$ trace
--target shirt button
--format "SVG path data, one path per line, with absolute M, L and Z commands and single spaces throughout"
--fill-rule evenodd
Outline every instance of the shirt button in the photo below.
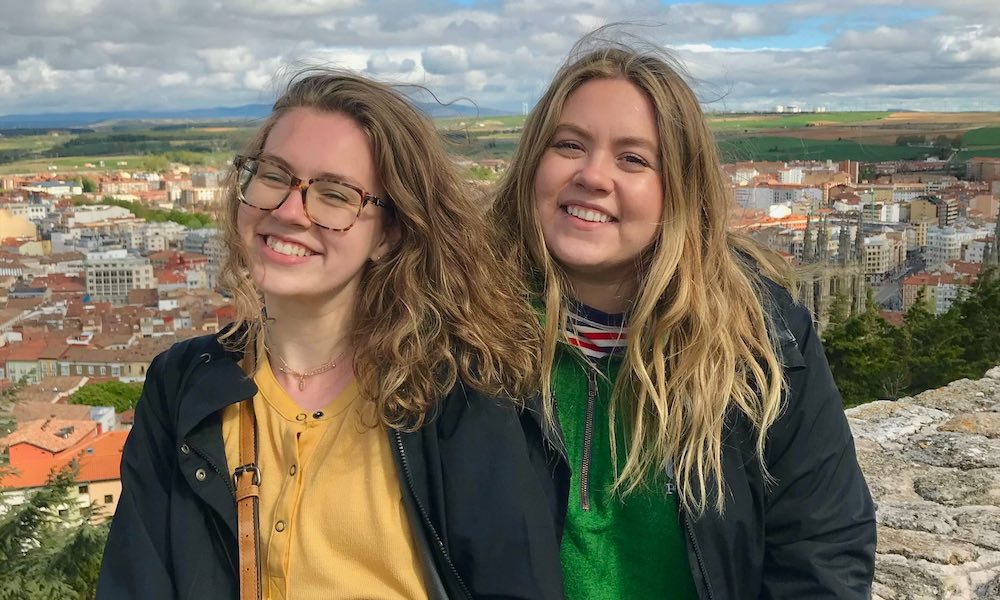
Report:
M 321 411 L 317 411 L 312 414 L 314 419 L 319 419 L 323 417 L 324 413 Z
M 307 417 L 308 416 L 304 413 L 300 413 L 296 416 L 296 420 L 299 421 L 305 421 Z
M 199 481 L 203 481 L 207 478 L 207 474 L 205 470 L 201 468 L 200 468 L 195 471 L 195 478 Z
M 184 454 L 189 454 L 190 450 L 189 446 L 185 443 L 180 446 L 180 451 Z
M 275 530 L 278 532 L 283 532 L 285 529 L 285 522 L 280 520 L 276 522 L 275 526 Z
M 292 477 L 293 476 L 296 474 L 297 470 L 297 466 L 294 464 L 290 466 L 289 473 Z

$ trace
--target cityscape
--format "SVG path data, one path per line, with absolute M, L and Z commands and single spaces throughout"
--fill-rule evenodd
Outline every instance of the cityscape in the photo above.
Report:
M 0 488 L 23 490 L 39 486 L 52 470 L 73 460 L 78 464 L 79 504 L 106 504 L 104 515 L 112 515 L 120 489 L 111 476 L 131 421 L 131 410 L 150 360 L 178 340 L 217 331 L 232 319 L 232 306 L 216 286 L 224 250 L 214 221 L 221 208 L 226 168 L 170 162 L 161 171 L 130 167 L 129 160 L 110 156 L 66 168 L 50 165 L 42 172 L 0 174 L 0 333 L 0 383 L 8 396 L 0 407 L 0 422 L 8 436 L 0 440 L 11 466 L 20 472 L 0 479 Z M 854 160 L 742 161 L 723 165 L 732 196 L 731 226 L 776 250 L 796 269 L 798 299 L 811 310 L 822 331 L 837 295 L 847 296 L 854 312 L 864 311 L 869 289 L 882 318 L 897 325 L 918 300 L 933 313 L 942 315 L 973 285 L 982 268 L 1000 259 L 996 231 L 1000 202 L 1000 157 L 973 157 L 961 163 L 935 158 L 868 163 Z M 471 185 L 488 186 L 507 168 L 507 158 L 472 158 L 456 155 L 454 160 L 467 171 Z M 128 400 L 115 411 L 116 391 L 88 392 L 110 382 L 132 385 L 121 392 Z M 457 124 L 446 121 L 439 124 L 446 136 Z M 504 135 L 516 138 L 518 127 L 507 124 Z
M 394 3 L 291 0 L 281 4 L 234 0 L 205 4 L 186 0 L 141 11 L 120 0 L 74 1 L 60 7 L 13 8 L 0 3 L 11 45 L 0 53 L 0 526 L 0 598 L 91 598 L 107 528 L 121 498 L 120 461 L 152 359 L 178 341 L 221 331 L 234 317 L 233 305 L 218 283 L 225 250 L 219 227 L 232 162 L 263 120 L 282 81 L 305 64 L 333 65 L 403 86 L 415 105 L 432 119 L 471 192 L 487 194 L 506 172 L 530 109 L 578 36 L 618 17 L 623 6 L 598 2 L 577 6 L 573 15 L 557 4 L 454 0 L 402 10 Z M 1000 386 L 1000 346 L 990 328 L 1000 327 L 1000 99 L 1000 28 L 992 0 L 972 0 L 948 7 L 930 0 L 911 3 L 723 0 L 715 3 L 623 3 L 634 31 L 668 47 L 687 68 L 717 142 L 730 199 L 729 226 L 777 252 L 795 272 L 794 295 L 812 314 L 854 430 L 861 464 L 880 505 L 876 598 L 983 597 L 951 581 L 952 567 L 988 575 L 1000 591 L 1000 471 Z M 932 423 L 957 436 L 938 462 L 920 436 Z M 901 450 L 904 438 L 919 446 L 893 471 L 875 459 Z M 924 499 L 947 516 L 931 525 L 918 524 Z M 59 575 L 30 576 L 32 561 L 59 563 Z M 3 554 L 5 536 L 12 532 L 20 553 Z M 940 476 L 945 483 L 920 489 L 921 477 Z M 66 556 L 40 558 L 52 546 Z M 906 469 L 902 492 L 891 488 Z M 131 27 L 105 27 L 121 17 Z M 962 530 L 961 543 L 943 537 Z

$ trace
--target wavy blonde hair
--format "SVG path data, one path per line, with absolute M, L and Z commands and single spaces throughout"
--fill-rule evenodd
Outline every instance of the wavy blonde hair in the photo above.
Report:
M 766 433 L 779 414 L 784 383 L 759 271 L 789 286 L 791 270 L 781 258 L 727 229 L 729 196 L 725 188 L 715 142 L 696 97 L 670 57 L 655 47 L 641 51 L 625 44 L 596 40 L 597 32 L 581 41 L 529 116 L 509 170 L 498 186 L 494 220 L 503 228 L 526 280 L 536 282 L 545 313 L 542 361 L 546 416 L 552 425 L 555 420 L 550 376 L 558 343 L 564 342 L 567 300 L 573 294 L 565 271 L 547 250 L 537 218 L 533 188 L 538 165 L 552 140 L 565 100 L 587 80 L 622 77 L 644 92 L 653 104 L 659 139 L 659 163 L 664 193 L 662 223 L 655 241 L 636 260 L 640 287 L 628 310 L 628 345 L 614 390 L 609 421 L 617 491 L 626 495 L 645 483 L 651 474 L 673 464 L 681 501 L 687 510 L 701 513 L 710 502 L 721 514 L 725 497 L 721 468 L 724 423 L 732 410 L 741 411 L 756 429 L 756 454 L 763 468 Z M 624 441 L 616 436 L 616 419 L 626 422 Z M 624 466 L 618 463 L 618 447 L 623 441 L 626 450 Z
M 456 384 L 457 378 L 483 392 L 519 399 L 537 391 L 540 377 L 536 361 L 541 333 L 527 300 L 527 292 L 509 261 L 500 258 L 493 228 L 488 227 L 481 195 L 465 183 L 433 126 L 397 89 L 352 73 L 328 69 L 309 69 L 295 75 L 248 146 L 245 154 L 259 154 L 274 124 L 292 109 L 302 107 L 347 115 L 367 134 L 381 186 L 392 203 L 389 222 L 400 231 L 398 244 L 378 261 L 365 264 L 355 308 L 354 363 L 361 390 L 370 397 L 384 426 L 402 429 L 418 429 L 431 414 L 436 402 Z M 222 337 L 227 346 L 242 351 L 258 348 L 263 336 L 262 299 L 250 276 L 247 255 L 235 223 L 239 206 L 234 173 L 228 174 L 222 230 L 228 254 L 221 268 L 220 282 L 233 296 L 237 319 Z M 243 370 L 252 374 L 256 368 L 254 352 L 245 352 Z

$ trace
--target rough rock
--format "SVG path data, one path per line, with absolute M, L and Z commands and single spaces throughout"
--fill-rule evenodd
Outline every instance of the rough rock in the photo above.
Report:
M 965 413 L 958 415 L 938 426 L 938 431 L 979 434 L 991 438 L 1000 438 L 1000 412 L 984 412 L 982 413 Z
M 877 507 L 879 535 L 873 596 L 876 600 L 961 599 L 1000 599 L 1000 367 L 995 367 L 981 380 L 959 380 L 939 389 L 895 401 L 874 402 L 847 410 L 859 459 Z

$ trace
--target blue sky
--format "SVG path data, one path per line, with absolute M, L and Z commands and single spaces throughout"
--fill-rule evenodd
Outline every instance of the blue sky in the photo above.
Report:
M 654 0 L 478 0 L 432 0 L 171 0 L 163 3 L 126 0 L 0 0 L 0 114 L 90 110 L 192 108 L 269 102 L 289 69 L 302 64 L 335 64 L 393 82 L 421 83 L 443 98 L 469 97 L 482 106 L 519 110 L 523 103 L 533 104 L 576 40 L 598 25 L 619 21 L 638 23 L 642 36 L 671 49 L 686 66 L 705 98 L 721 98 L 710 110 L 768 110 L 780 104 L 837 109 L 1000 110 L 1000 21 L 995 0 L 720 0 L 713 2 L 666 2 Z

